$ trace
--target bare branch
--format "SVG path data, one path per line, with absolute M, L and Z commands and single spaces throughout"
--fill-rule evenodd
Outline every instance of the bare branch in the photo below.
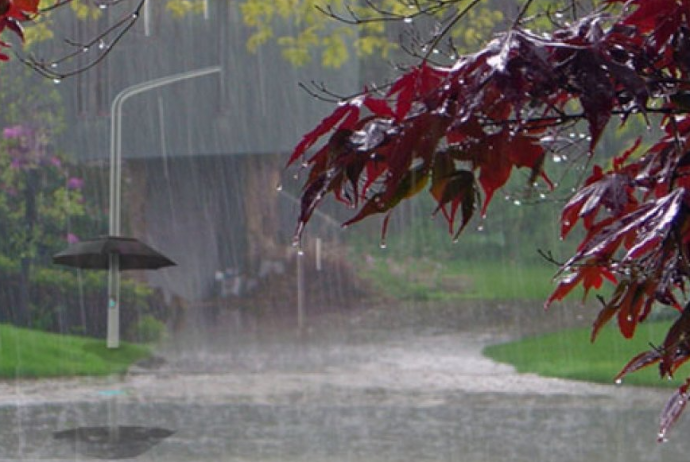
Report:
M 132 11 L 128 12 L 112 25 L 86 42 L 80 42 L 66 39 L 65 43 L 73 50 L 55 59 L 48 61 L 31 55 L 25 56 L 15 53 L 18 59 L 44 77 L 57 81 L 87 71 L 102 62 L 115 46 L 135 24 L 140 16 L 141 12 L 146 0 L 137 0 L 136 6 Z M 59 70 L 61 65 L 72 62 L 79 56 L 96 49 L 98 54 L 87 63 L 66 71 Z M 95 4 L 104 9 L 121 3 L 126 0 L 94 0 Z M 43 9 L 42 12 L 48 12 L 69 4 L 73 0 L 58 0 L 57 2 Z

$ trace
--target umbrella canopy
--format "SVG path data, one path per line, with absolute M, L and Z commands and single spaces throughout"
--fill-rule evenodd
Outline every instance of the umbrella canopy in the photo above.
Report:
M 154 269 L 176 265 L 172 260 L 137 239 L 117 236 L 105 236 L 103 237 L 81 241 L 71 245 L 66 249 L 53 256 L 53 263 L 85 269 L 109 269 L 111 254 L 119 254 L 119 270 Z
M 55 439 L 73 444 L 77 452 L 87 456 L 102 459 L 117 459 L 134 458 L 150 449 L 164 439 L 172 435 L 173 431 L 161 428 L 132 426 L 103 426 L 99 427 L 81 427 L 53 433 Z

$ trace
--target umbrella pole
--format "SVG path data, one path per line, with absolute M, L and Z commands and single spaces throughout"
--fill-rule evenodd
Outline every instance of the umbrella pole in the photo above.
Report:
M 119 309 L 120 287 L 119 254 L 115 253 L 110 253 L 109 258 L 108 299 L 107 322 L 107 348 L 118 348 L 120 335 L 120 316 Z

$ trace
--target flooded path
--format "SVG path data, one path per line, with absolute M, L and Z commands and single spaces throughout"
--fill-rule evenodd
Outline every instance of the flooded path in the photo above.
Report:
M 167 362 L 157 369 L 135 368 L 126 376 L 115 378 L 9 382 L 0 384 L 0 460 L 19 460 L 83 458 L 51 438 L 52 432 L 72 427 L 114 424 L 152 426 L 175 430 L 175 434 L 137 459 L 176 461 L 460 461 L 464 462 L 521 461 L 685 461 L 690 448 L 681 423 L 670 444 L 655 444 L 656 418 L 669 392 L 543 378 L 528 374 L 516 374 L 511 367 L 495 363 L 481 356 L 483 346 L 507 337 L 500 329 L 465 330 L 430 323 L 401 326 L 386 330 L 365 322 L 348 323 L 324 326 L 300 336 L 292 330 L 207 336 L 203 330 L 187 332 L 159 352 Z

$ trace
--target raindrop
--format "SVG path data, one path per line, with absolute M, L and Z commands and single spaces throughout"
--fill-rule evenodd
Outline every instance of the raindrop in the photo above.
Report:
M 106 43 L 102 40 L 101 39 L 98 46 L 100 50 L 103 50 L 107 48 L 108 47 Z
M 283 190 L 283 186 L 282 183 L 278 183 L 276 187 L 276 191 L 278 191 L 279 192 Z
M 539 196 L 540 199 L 545 200 L 547 198 L 546 194 L 542 193 L 540 193 Z
M 59 78 L 54 78 L 53 81 L 54 85 L 55 83 L 56 85 L 61 83 L 61 79 Z
M 89 51 L 89 47 L 86 46 L 82 48 L 82 52 L 87 53 Z
M 556 154 L 554 154 L 553 157 L 553 161 L 556 163 L 560 163 L 563 159 L 560 155 Z
M 134 12 L 133 14 L 132 12 L 131 18 L 133 19 L 137 19 L 139 15 L 138 12 Z
M 58 64 L 54 62 L 50 64 L 50 67 L 54 69 L 58 67 Z
M 301 248 L 300 247 L 297 251 L 297 255 L 300 257 L 304 256 L 305 253 L 303 249 Z
M 101 3 L 99 6 L 99 8 L 103 10 L 106 9 L 107 9 L 108 5 L 107 4 Z
M 477 231 L 479 232 L 483 232 L 485 228 L 484 225 L 485 224 L 481 224 L 477 227 Z
M 665 432 L 662 431 L 658 433 L 658 442 L 663 443 L 669 442 L 668 441 L 668 439 L 666 437 L 666 436 Z
M 563 13 L 559 12 L 558 12 L 553 16 L 558 19 L 562 19 L 564 17 Z
M 411 17 L 405 17 L 403 21 L 407 24 L 411 24 L 413 22 L 413 18 Z
M 623 381 L 621 380 L 623 379 L 619 378 L 615 380 L 615 384 L 617 385 L 621 385 Z
M 387 245 L 385 241 L 381 241 L 379 245 L 381 249 L 386 249 L 387 247 Z
M 521 201 L 516 199 L 516 200 L 513 201 L 513 204 L 516 206 L 520 206 L 522 205 Z

